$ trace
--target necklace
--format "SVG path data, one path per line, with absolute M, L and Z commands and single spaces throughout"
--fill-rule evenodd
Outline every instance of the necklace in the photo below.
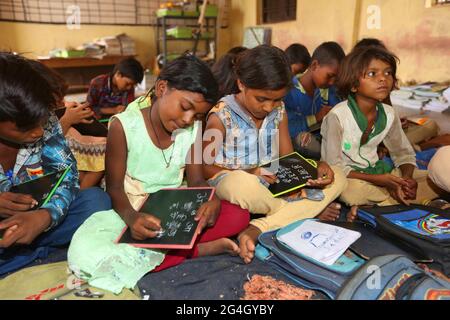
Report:
M 164 152 L 161 146 L 160 140 L 157 133 L 151 116 L 151 112 L 152 108 L 150 108 L 149 113 L 148 113 L 151 125 L 156 137 L 158 143 L 158 147 L 160 150 L 163 156 L 164 161 L 166 164 L 166 168 L 169 168 L 172 160 L 173 154 L 175 147 L 176 139 L 174 142 L 172 147 L 172 151 L 168 161 L 167 160 Z

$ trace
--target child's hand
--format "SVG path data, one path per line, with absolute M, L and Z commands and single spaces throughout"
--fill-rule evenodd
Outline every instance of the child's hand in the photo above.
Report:
M 315 180 L 309 179 L 306 185 L 312 187 L 321 188 L 326 186 L 334 182 L 334 173 L 330 166 L 325 162 L 319 162 L 318 165 L 317 169 L 318 175 L 318 179 Z
M 161 231 L 161 221 L 156 217 L 150 214 L 139 212 L 131 215 L 130 219 L 127 223 L 130 228 L 131 234 L 133 239 L 140 240 L 144 240 L 148 238 L 153 238 L 157 236 L 159 231 Z
M 403 191 L 406 197 L 406 199 L 411 200 L 415 200 L 417 196 L 417 190 L 418 186 L 417 181 L 412 178 L 404 178 L 408 185 L 403 187 L 402 186 L 402 191 Z
M 51 218 L 49 213 L 47 210 L 43 209 L 30 212 L 24 212 L 18 213 L 11 217 L 2 221 L 0 224 L 0 229 L 6 229 L 4 234 L 0 242 L 0 248 L 6 248 L 14 244 L 29 244 L 49 226 L 51 222 Z
M 398 186 L 402 187 L 406 187 L 409 185 L 408 184 L 404 178 L 401 178 L 391 174 L 380 174 L 378 177 L 378 181 L 377 185 L 390 189 L 395 190 Z
M 322 105 L 322 107 L 320 111 L 316 114 L 315 113 L 316 120 L 317 122 L 321 122 L 326 115 L 331 111 L 332 107 L 324 105 Z
M 385 187 L 388 191 L 392 197 L 400 203 L 407 205 L 409 205 L 407 198 L 403 189 L 409 186 L 408 182 L 404 179 L 391 174 L 383 174 L 379 176 L 379 181 L 378 185 Z
M 259 167 L 250 171 L 250 173 L 261 177 L 270 184 L 275 184 L 273 183 L 279 182 L 279 180 L 276 175 L 272 172 L 264 168 L 260 167 Z
M 407 201 L 407 197 L 404 192 L 401 186 L 399 185 L 396 186 L 398 187 L 391 188 L 387 188 L 392 198 L 393 198 L 399 202 L 400 203 L 405 205 L 409 205 L 409 202 Z
M 72 102 L 70 103 L 66 103 L 66 111 L 63 117 L 62 117 L 68 124 L 72 125 L 82 123 L 92 123 L 93 120 L 87 120 L 94 115 L 94 112 L 89 108 L 88 104 L 81 104 Z
M 31 197 L 33 196 L 29 195 L 7 192 L 2 192 L 0 195 L 0 217 L 9 217 L 15 215 L 20 212 L 26 211 L 32 208 L 39 203 Z
M 197 221 L 201 221 L 199 223 L 200 227 L 199 229 L 199 233 L 206 227 L 210 227 L 214 226 L 215 223 L 220 212 L 221 204 L 219 199 L 215 196 L 214 196 L 212 200 L 205 203 L 199 208 L 195 217 L 196 222 Z

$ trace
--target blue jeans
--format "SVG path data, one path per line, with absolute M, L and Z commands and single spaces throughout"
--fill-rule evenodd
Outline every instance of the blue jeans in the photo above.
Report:
M 95 187 L 80 191 L 70 206 L 67 214 L 62 223 L 51 230 L 38 236 L 29 246 L 15 246 L 5 249 L 0 247 L 0 276 L 5 274 L 22 268 L 31 263 L 36 259 L 45 259 L 51 251 L 52 247 L 56 247 L 68 244 L 71 240 L 74 233 L 84 221 L 94 213 L 99 211 L 110 210 L 112 207 L 110 198 L 108 194 L 99 188 Z

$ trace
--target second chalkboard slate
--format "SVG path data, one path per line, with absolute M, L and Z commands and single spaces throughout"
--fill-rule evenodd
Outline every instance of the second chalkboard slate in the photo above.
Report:
M 55 172 L 50 173 L 39 177 L 11 187 L 10 192 L 30 195 L 39 203 L 34 207 L 29 209 L 28 211 L 35 210 L 39 208 L 45 204 L 50 200 L 54 193 L 61 183 L 69 171 L 71 166 L 68 167 Z
M 305 186 L 309 179 L 317 180 L 317 164 L 314 160 L 306 159 L 296 152 L 289 154 L 262 166 L 275 174 L 280 181 L 269 186 L 269 191 L 276 197 L 288 193 Z
M 198 221 L 194 220 L 196 214 L 201 205 L 211 199 L 214 193 L 215 188 L 191 188 L 163 189 L 150 195 L 144 203 L 139 212 L 149 213 L 157 217 L 161 220 L 161 226 L 163 231 L 160 236 L 153 238 L 149 238 L 142 241 L 136 240 L 132 238 L 129 228 L 125 227 L 122 233 L 119 237 L 117 243 L 126 243 L 138 247 L 146 248 L 169 249 L 191 249 L 198 234 Z

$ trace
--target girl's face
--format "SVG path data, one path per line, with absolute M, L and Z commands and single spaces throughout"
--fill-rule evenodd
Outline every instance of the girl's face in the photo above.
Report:
M 36 126 L 35 128 L 23 130 L 23 129 L 17 127 L 16 123 L 9 121 L 0 122 L 0 139 L 13 143 L 18 145 L 31 144 L 39 140 L 43 136 L 44 132 L 43 126 L 41 125 Z
M 157 99 L 159 106 L 159 115 L 164 128 L 167 132 L 171 133 L 176 130 L 186 128 L 192 126 L 196 120 L 203 120 L 211 108 L 211 104 L 205 100 L 203 94 L 183 90 L 179 90 L 171 88 L 167 85 L 167 81 L 158 81 L 155 88 Z
M 255 120 L 262 120 L 268 116 L 273 110 L 281 105 L 283 99 L 288 92 L 288 88 L 285 88 L 277 90 L 270 90 L 252 89 L 247 87 L 238 79 L 238 86 L 241 92 L 237 96 L 240 102 Z
M 393 87 L 394 82 L 393 77 L 393 70 L 389 64 L 381 60 L 373 59 L 370 63 L 367 69 L 364 73 L 359 79 L 359 85 L 356 89 L 356 94 L 362 96 L 378 101 L 382 101 L 386 99 L 390 93 Z

